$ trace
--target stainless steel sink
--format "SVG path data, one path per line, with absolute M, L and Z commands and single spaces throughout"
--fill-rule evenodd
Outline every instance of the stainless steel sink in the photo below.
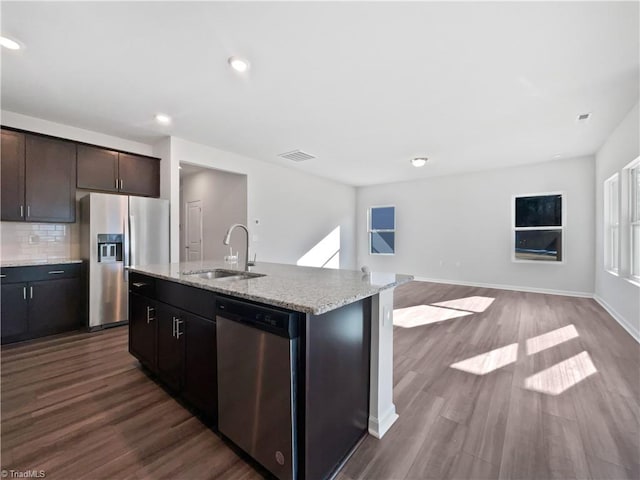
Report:
M 239 271 L 233 270 L 216 269 L 215 270 L 188 272 L 183 272 L 183 275 L 194 276 L 205 279 L 225 280 L 229 281 L 249 279 L 261 277 L 266 275 L 251 272 Z

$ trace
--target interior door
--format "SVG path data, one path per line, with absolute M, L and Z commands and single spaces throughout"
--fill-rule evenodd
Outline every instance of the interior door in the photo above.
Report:
M 202 200 L 197 200 L 186 203 L 186 226 L 185 224 L 186 237 L 187 261 L 200 261 L 203 259 L 202 244 L 203 229 L 202 220 Z

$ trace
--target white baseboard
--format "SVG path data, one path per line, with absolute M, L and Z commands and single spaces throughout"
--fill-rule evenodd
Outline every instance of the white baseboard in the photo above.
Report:
M 434 279 L 425 277 L 415 276 L 414 279 L 419 281 L 457 285 L 498 289 L 505 290 L 526 292 L 546 294 L 577 297 L 586 298 L 593 298 L 594 294 L 590 292 L 565 291 L 561 290 L 546 289 L 531 287 L 494 284 L 475 282 L 470 282 L 454 280 Z
M 600 305 L 604 308 L 604 310 L 616 320 L 639 344 L 640 342 L 640 332 L 635 329 L 631 323 L 621 315 L 606 302 L 602 298 L 597 295 L 593 295 L 593 299 Z
M 399 417 L 399 416 L 396 412 L 395 405 L 391 403 L 391 405 L 385 414 L 384 414 L 382 419 L 379 419 L 372 416 L 369 417 L 368 426 L 368 432 L 376 438 L 381 439 L 384 435 Z

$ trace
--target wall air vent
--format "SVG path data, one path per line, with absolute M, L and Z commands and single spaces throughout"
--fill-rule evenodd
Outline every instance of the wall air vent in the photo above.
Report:
M 277 156 L 287 159 L 298 162 L 313 159 L 317 157 L 300 150 L 295 150 L 280 154 Z

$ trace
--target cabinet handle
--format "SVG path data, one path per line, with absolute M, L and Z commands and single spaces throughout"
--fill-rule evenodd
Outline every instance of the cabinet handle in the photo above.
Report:
M 54 271 L 49 271 L 48 274 L 63 274 L 66 272 L 63 270 L 52 270 Z
M 23 299 L 26 300 L 27 298 L 26 290 L 26 286 L 23 286 Z
M 31 206 L 27 205 L 27 217 L 30 217 L 30 207 Z
M 123 184 L 123 180 L 121 178 L 120 181 L 120 190 L 123 190 L 124 188 Z
M 115 189 L 118 190 L 118 180 L 116 177 L 115 182 Z
M 0 278 L 6 278 L 6 275 L 4 274 L 0 274 Z
M 172 317 L 172 335 L 175 339 L 176 335 L 176 317 Z
M 20 217 L 23 218 L 24 216 L 24 206 L 22 205 L 20 205 Z
M 176 325 L 175 329 L 176 333 L 176 339 L 178 339 L 185 333 L 180 331 L 180 325 L 184 323 L 183 322 L 181 319 L 177 318 L 176 319 Z
M 152 311 L 155 315 L 155 308 L 148 306 L 147 307 L 147 324 L 151 323 L 149 322 L 155 320 L 155 317 L 151 317 L 151 315 Z
M 29 287 L 30 291 L 30 299 L 33 299 L 33 287 L 31 286 Z
M 133 282 L 132 285 L 137 288 L 140 288 L 146 286 L 147 284 L 143 282 Z

